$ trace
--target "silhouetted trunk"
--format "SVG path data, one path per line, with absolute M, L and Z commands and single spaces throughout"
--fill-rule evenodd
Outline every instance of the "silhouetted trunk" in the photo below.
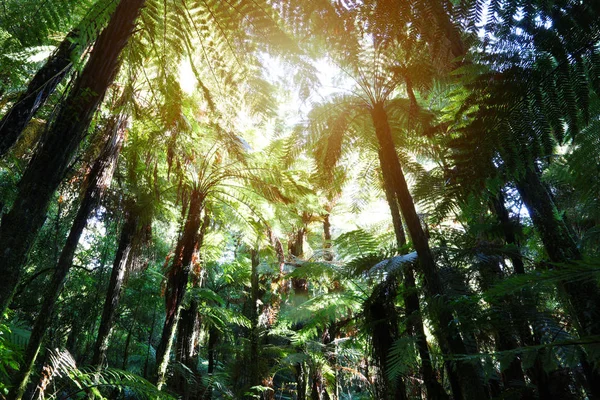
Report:
M 581 260 L 582 256 L 565 222 L 561 219 L 549 190 L 541 180 L 538 172 L 534 166 L 527 169 L 521 179 L 515 183 L 522 199 L 528 210 L 533 223 L 541 238 L 545 249 L 551 261 L 558 264 L 556 268 L 566 269 L 577 266 L 573 263 Z M 559 290 L 565 298 L 567 307 L 575 318 L 577 329 L 581 337 L 600 335 L 600 291 L 595 280 L 587 278 L 580 280 L 562 281 L 558 283 Z M 588 393 L 591 398 L 600 399 L 600 373 L 598 364 L 584 363 L 584 371 L 589 384 Z
M 447 400 L 448 396 L 439 382 L 436 377 L 424 331 L 419 299 L 412 266 L 407 265 L 403 272 L 405 289 L 403 293 L 403 297 L 407 319 L 407 331 L 414 337 L 421 361 L 422 374 L 428 397 L 431 400 Z M 387 164 L 382 164 L 382 173 L 384 180 L 384 189 L 392 218 L 397 245 L 399 249 L 403 248 L 406 244 L 406 238 L 398 205 L 395 193 L 391 185 L 393 180 Z
M 290 254 L 292 255 L 294 259 L 301 259 L 303 256 L 303 246 L 304 238 L 307 228 L 303 227 L 298 229 L 292 237 L 288 245 Z M 291 279 L 292 288 L 294 292 L 295 304 L 297 305 L 307 300 L 308 298 L 308 283 L 307 279 L 303 278 L 298 278 L 296 277 Z
M 324 380 L 321 369 L 317 366 L 315 366 L 312 376 L 311 393 L 311 400 L 323 400 L 324 384 Z
M 24 93 L 22 93 L 16 101 L 0 121 L 0 156 L 4 155 L 12 146 L 17 140 L 28 123 L 40 107 L 44 105 L 46 101 L 58 85 L 69 72 L 71 70 L 74 50 L 78 47 L 76 41 L 79 35 L 78 30 L 74 30 L 68 34 L 55 51 L 33 77 Z
M 503 300 L 504 311 L 502 316 L 494 315 L 497 327 L 496 340 L 498 344 L 498 349 L 509 349 L 519 347 L 518 341 L 511 342 L 515 339 L 507 335 L 508 322 L 512 322 L 513 334 L 517 333 L 523 346 L 532 346 L 537 345 L 530 330 L 530 317 L 539 313 L 531 302 L 531 294 L 525 290 Z M 515 274 L 519 275 L 525 273 L 523 260 L 517 247 L 518 243 L 515 234 L 516 228 L 515 223 L 510 220 L 508 211 L 504 203 L 504 197 L 501 191 L 497 196 L 493 196 L 491 201 L 492 209 L 501 227 L 505 242 L 516 247 L 514 252 L 509 255 Z M 549 373 L 542 364 L 541 355 L 536 355 L 536 361 L 531 367 L 527 368 L 525 372 L 532 382 L 537 388 L 540 398 L 552 400 L 558 398 L 548 391 L 550 379 Z M 510 372 L 507 376 L 503 375 L 503 380 L 510 380 L 509 376 L 515 374 Z M 516 370 L 515 363 L 519 360 L 515 359 L 512 363 L 511 369 Z M 496 269 L 497 280 L 501 278 L 500 271 Z M 508 309 L 510 316 L 506 315 Z M 535 326 L 535 322 L 531 324 Z M 527 391 L 526 395 L 530 395 Z
M 497 351 L 509 351 L 518 349 L 519 345 L 516 336 L 518 330 L 513 321 L 511 297 L 507 296 L 499 298 L 492 298 L 487 300 L 494 312 L 490 316 L 490 320 L 496 345 Z M 502 380 L 505 388 L 513 395 L 525 400 L 534 398 L 533 393 L 527 386 L 521 363 L 520 358 L 515 356 L 501 371 Z M 479 262 L 480 282 L 481 288 L 484 292 L 488 290 L 502 278 L 502 271 L 500 267 L 500 258 L 487 254 L 483 254 Z
M 375 386 L 376 398 L 383 400 L 392 399 L 403 400 L 407 399 L 406 388 L 403 378 L 399 376 L 393 380 L 389 380 L 388 355 L 394 343 L 399 337 L 399 316 L 395 304 L 399 283 L 396 275 L 389 274 L 384 281 L 376 285 L 371 295 L 364 303 L 364 317 L 371 339 L 371 343 L 373 350 L 373 358 L 377 367 L 377 380 Z
M 304 362 L 300 362 L 295 365 L 295 369 L 297 397 L 295 398 L 298 400 L 306 400 L 307 382 L 306 366 Z
M 496 196 L 492 197 L 492 208 L 501 227 L 504 237 L 506 243 L 515 247 L 515 252 L 509 255 L 509 256 L 516 274 L 525 274 L 523 261 L 521 255 L 516 247 L 518 245 L 515 233 L 515 226 L 510 220 L 508 211 L 504 203 L 504 197 L 501 192 Z
M 138 216 L 136 212 L 132 210 L 128 210 L 128 214 L 120 235 L 119 242 L 112 269 L 109 284 L 94 350 L 92 361 L 92 366 L 101 367 L 105 360 L 109 342 L 109 336 L 113 326 L 114 317 L 119 304 L 122 288 L 133 245 L 133 241 L 138 230 Z
M 192 367 L 194 363 L 195 353 L 196 335 L 199 327 L 198 308 L 198 300 L 192 299 L 188 308 L 180 310 L 180 319 L 177 330 L 177 337 L 176 360 L 189 367 Z
M 250 375 L 250 387 L 257 386 L 261 384 L 259 365 L 260 365 L 259 342 L 259 280 L 258 267 L 260 262 L 258 249 L 251 249 L 251 314 L 250 353 Z
M 204 400 L 212 400 L 212 391 L 214 375 L 216 362 L 216 346 L 218 342 L 219 336 L 219 331 L 215 327 L 211 326 L 208 333 L 207 356 L 208 360 L 207 372 L 209 380 L 209 384 L 205 392 L 204 396 Z
M 295 372 L 297 388 L 297 400 L 306 400 L 307 382 L 306 364 L 302 361 L 295 365 Z M 297 306 L 308 300 L 308 283 L 307 279 L 294 277 L 291 281 L 292 289 L 294 293 L 294 305 Z M 303 244 L 306 231 L 305 227 L 300 227 L 292 237 L 288 245 L 289 251 L 293 258 L 301 258 L 303 255 Z M 297 324 L 292 328 L 295 330 L 299 330 L 302 328 L 302 324 Z M 298 347 L 297 351 L 302 352 L 302 348 Z
M 43 139 L 40 147 L 30 162 L 19 183 L 18 194 L 11 210 L 3 216 L 0 228 L 0 305 L 0 316 L 9 306 L 16 287 L 19 282 L 27 256 L 35 238 L 46 217 L 47 208 L 58 186 L 64 178 L 72 159 L 85 135 L 94 114 L 116 74 L 119 66 L 119 56 L 133 33 L 136 19 L 146 0 L 123 0 L 118 5 L 107 27 L 103 30 L 83 71 L 62 106 L 54 122 Z
M 166 317 L 160 342 L 157 348 L 157 385 L 160 390 L 164 384 L 173 339 L 175 335 L 177 322 L 179 317 L 180 309 L 186 290 L 194 252 L 197 250 L 204 198 L 198 189 L 194 189 L 191 194 L 186 221 L 183 232 L 177 244 L 172 263 L 167 275 L 167 287 L 165 295 L 166 307 Z
M 384 190 L 391 215 L 398 248 L 399 249 L 406 245 L 406 237 L 402 221 L 398 204 L 394 190 L 392 186 L 392 180 L 391 175 L 388 169 L 382 166 L 382 173 L 384 177 Z
M 439 275 L 424 231 L 417 213 L 399 162 L 386 113 L 383 104 L 377 102 L 371 112 L 380 151 L 381 163 L 382 168 L 388 168 L 392 179 L 391 183 L 397 198 L 411 238 L 419 258 L 419 263 L 425 279 L 425 287 L 432 314 L 435 334 L 445 355 L 462 355 L 467 354 L 467 349 L 460 335 L 459 329 L 456 325 L 451 311 L 448 306 Z M 462 393 L 454 393 L 456 399 L 488 399 L 481 377 L 478 372 L 479 368 L 471 362 L 459 361 L 449 361 L 450 370 L 455 369 L 460 383 L 460 389 Z M 456 387 L 452 390 L 456 392 Z
M 131 339 L 135 327 L 137 322 L 138 312 L 141 303 L 138 300 L 138 302 L 132 316 L 132 322 L 127 332 L 127 334 L 123 352 L 123 360 L 121 370 L 126 370 L 127 369 Z
M 156 307 L 153 311 L 152 324 L 151 322 L 150 331 L 148 337 L 146 356 L 144 364 L 143 377 L 148 380 L 148 373 L 149 365 L 150 353 L 152 341 L 152 337 L 154 333 L 154 329 L 156 321 L 157 312 Z
M 176 360 L 189 368 L 195 376 L 195 384 L 191 385 L 190 380 L 181 374 L 176 370 L 174 374 L 174 380 L 183 393 L 185 399 L 195 396 L 201 382 L 201 375 L 196 371 L 198 340 L 201 324 L 199 312 L 199 305 L 197 297 L 192 296 L 189 306 L 185 309 L 181 309 L 178 324 L 177 322 L 176 347 Z M 205 214 L 198 238 L 197 251 L 192 260 L 192 265 L 190 269 L 191 275 L 191 288 L 199 288 L 203 287 L 202 268 L 199 252 L 202 246 L 205 234 L 210 221 L 209 215 Z
M 65 243 L 62 250 L 51 281 L 46 290 L 43 303 L 35 323 L 25 352 L 24 361 L 20 369 L 18 380 L 13 395 L 13 399 L 20 399 L 24 392 L 31 372 L 45 336 L 58 297 L 63 288 L 66 277 L 72 265 L 74 255 L 82 233 L 85 228 L 89 216 L 99 203 L 103 192 L 109 184 L 122 144 L 124 129 L 123 124 L 125 120 L 121 119 L 111 125 L 107 142 L 104 149 L 94 164 L 87 178 L 87 187 Z

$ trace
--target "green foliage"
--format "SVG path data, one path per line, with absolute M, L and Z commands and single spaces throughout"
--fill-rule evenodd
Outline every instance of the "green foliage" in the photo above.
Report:
M 22 346 L 17 343 L 21 336 L 7 325 L 3 324 L 0 324 L 0 393 L 5 397 L 8 393 L 11 372 L 18 370 L 21 362 L 22 352 Z
M 52 399 L 65 398 L 85 398 L 89 396 L 93 398 L 103 398 L 102 392 L 106 390 L 112 397 L 117 393 L 122 396 L 136 396 L 149 399 L 173 399 L 173 397 L 163 392 L 158 391 L 154 385 L 137 375 L 121 370 L 107 368 L 99 371 L 95 368 L 76 367 L 75 361 L 67 351 L 56 351 L 51 353 L 49 362 L 51 366 L 49 379 L 57 381 L 55 393 L 45 393 L 45 398 Z
M 50 278 L 51 268 L 67 237 L 87 175 L 112 115 L 127 120 L 126 140 L 105 199 L 89 221 L 64 289 L 57 300 L 45 347 L 70 350 L 49 352 L 47 398 L 168 398 L 172 396 L 226 398 L 292 398 L 298 394 L 297 370 L 301 365 L 309 383 L 341 398 L 387 398 L 404 383 L 408 399 L 427 397 L 423 358 L 430 354 L 435 384 L 448 394 L 462 367 L 476 368 L 489 393 L 504 399 L 524 388 L 543 399 L 545 384 L 557 382 L 581 398 L 600 361 L 598 335 L 582 331 L 566 287 L 597 287 L 600 208 L 600 100 L 599 6 L 577 1 L 352 1 L 243 1 L 147 0 L 133 37 L 122 56 L 122 67 L 50 209 L 30 254 L 25 275 L 12 304 L 18 326 L 0 324 L 0 396 L 6 396 Z M 76 44 L 72 62 L 82 67 L 89 48 L 119 2 L 110 0 L 52 1 L 8 0 L 0 11 L 0 110 L 6 109 L 39 66 L 39 60 L 70 31 Z M 439 296 L 428 295 L 435 280 L 426 281 L 410 242 L 399 253 L 387 213 L 379 149 L 371 111 L 383 105 L 403 172 L 423 227 L 433 249 Z M 154 375 L 164 316 L 165 275 L 170 274 L 192 192 L 201 194 L 202 215 L 206 217 L 191 264 L 180 267 L 190 276 L 173 345 L 167 389 L 162 392 L 146 380 Z M 125 208 L 142 217 L 107 354 L 108 367 L 98 370 L 75 365 L 88 363 L 102 311 L 101 304 Z M 540 173 L 551 197 L 550 217 L 572 230 L 582 257 L 553 264 L 532 210 L 527 213 L 516 188 L 527 170 Z M 23 166 L 36 155 L 35 142 L 53 116 L 52 103 L 42 111 L 18 146 L 0 165 L 0 209 L 12 206 Z M 453 353 L 438 332 L 435 316 L 443 304 L 466 349 Z M 329 63 L 341 74 L 336 91 L 311 91 Z M 300 123 L 281 103 L 286 95 L 300 110 Z M 367 210 L 385 216 L 378 222 L 358 213 Z M 63 84 L 55 97 L 58 107 L 70 84 Z M 288 64 L 280 72 L 270 64 Z M 315 63 L 308 55 L 328 59 Z M 501 216 L 495 200 L 505 207 Z

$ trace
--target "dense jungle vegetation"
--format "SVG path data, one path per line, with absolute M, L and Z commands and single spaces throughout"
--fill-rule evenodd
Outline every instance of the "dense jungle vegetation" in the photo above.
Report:
M 263 399 L 600 400 L 600 2 L 582 0 L 2 0 L 0 8 L 0 399 Z

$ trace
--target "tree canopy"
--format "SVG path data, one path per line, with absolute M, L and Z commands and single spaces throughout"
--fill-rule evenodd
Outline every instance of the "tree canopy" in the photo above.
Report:
M 273 399 L 600 400 L 600 44 L 600 6 L 593 1 L 437 0 L 302 1 L 268 0 L 5 0 L 0 7 L 0 399 Z

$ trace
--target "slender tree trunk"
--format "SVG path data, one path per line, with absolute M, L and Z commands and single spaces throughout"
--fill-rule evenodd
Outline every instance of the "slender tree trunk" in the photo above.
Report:
M 331 249 L 332 247 L 331 225 L 330 218 L 330 214 L 329 212 L 324 215 L 323 220 L 323 235 L 324 243 L 323 247 L 324 253 L 323 257 L 325 261 L 333 261 L 334 255 Z
M 251 315 L 250 352 L 250 387 L 261 385 L 261 380 L 259 345 L 259 306 L 258 302 L 259 298 L 259 280 L 258 267 L 260 263 L 259 253 L 258 249 L 251 249 Z
M 431 359 L 429 348 L 427 343 L 423 325 L 423 321 L 420 309 L 420 304 L 413 271 L 411 266 L 407 266 L 404 271 L 404 281 L 405 289 L 403 296 L 407 319 L 408 331 L 414 337 L 421 361 L 421 365 L 424 382 L 429 400 L 447 400 L 448 396 L 437 379 L 435 371 Z M 392 187 L 392 178 L 387 164 L 382 164 L 382 172 L 384 180 L 384 189 L 391 214 L 398 248 L 403 248 L 406 244 L 406 238 L 398 205 L 395 193 Z
M 177 339 L 176 360 L 189 367 L 192 367 L 195 354 L 196 334 L 198 330 L 199 323 L 198 314 L 198 300 L 192 299 L 188 308 L 186 309 L 182 309 L 180 313 L 180 320 L 178 324 L 177 335 Z
M 306 366 L 304 362 L 300 362 L 295 365 L 296 387 L 297 395 L 296 400 L 306 400 L 307 382 L 306 370 Z
M 138 229 L 139 218 L 136 211 L 128 210 L 128 214 L 120 235 L 119 243 L 114 261 L 100 324 L 94 350 L 92 361 L 92 365 L 100 368 L 105 360 L 109 342 L 109 336 L 113 326 L 115 314 L 119 304 L 120 298 L 128 263 L 130 259 L 134 239 Z
M 386 113 L 383 104 L 377 103 L 371 111 L 380 151 L 382 168 L 386 165 L 392 176 L 392 184 L 395 192 L 411 238 L 419 258 L 419 263 L 425 279 L 425 284 L 435 329 L 434 332 L 445 354 L 450 356 L 467 354 L 467 349 L 460 335 L 460 331 L 456 325 L 451 311 L 448 307 L 440 278 L 424 231 L 422 227 L 399 162 Z M 480 400 L 488 398 L 478 369 L 473 363 L 462 361 L 450 361 L 451 369 L 455 367 L 459 379 L 461 394 L 455 393 L 456 398 Z
M 297 362 L 295 366 L 295 371 L 297 387 L 297 400 L 306 400 L 306 394 L 308 382 L 305 362 Z M 292 278 L 291 282 L 294 293 L 294 305 L 297 306 L 308 300 L 308 281 L 303 278 Z M 302 258 L 303 254 L 303 245 L 306 229 L 303 225 L 294 234 L 290 241 L 288 246 L 290 254 L 295 258 Z M 295 330 L 299 330 L 302 326 L 296 323 Z M 302 347 L 297 347 L 296 351 L 303 351 Z
M 205 391 L 203 399 L 206 400 L 212 400 L 212 391 L 213 383 L 216 361 L 216 346 L 218 342 L 219 336 L 219 331 L 215 327 L 211 326 L 209 329 L 208 338 L 208 343 L 207 354 L 208 360 L 207 372 L 209 380 L 209 384 Z
M 505 241 L 508 244 L 516 247 L 518 244 L 515 233 L 514 225 L 510 220 L 508 211 L 504 203 L 504 196 L 501 192 L 496 196 L 492 197 L 492 208 L 501 226 Z M 516 253 L 512 254 L 509 256 L 513 266 L 514 272 L 517 274 L 523 274 L 525 273 L 523 261 L 520 253 L 515 249 Z
M 138 312 L 141 305 L 141 301 L 138 301 L 132 315 L 132 322 L 128 330 L 124 347 L 123 354 L 123 360 L 121 369 L 123 370 L 127 369 L 131 340 L 133 333 L 135 327 L 137 323 Z
M 74 50 L 77 48 L 76 40 L 79 35 L 78 29 L 70 32 L 60 44 L 54 53 L 50 56 L 45 64 L 39 69 L 30 82 L 25 92 L 21 94 L 17 100 L 0 121 L 0 156 L 4 155 L 17 140 L 28 123 L 40 107 L 44 105 L 46 101 L 53 92 L 57 86 L 70 71 L 72 66 L 72 58 Z
M 534 166 L 527 169 L 523 176 L 516 182 L 517 189 L 528 210 L 534 225 L 539 233 L 547 253 L 551 261 L 558 264 L 557 268 L 566 269 L 570 268 L 570 264 L 581 260 L 582 256 L 566 224 L 560 217 L 549 190 L 541 180 L 538 172 Z M 562 281 L 558 284 L 559 290 L 565 298 L 567 308 L 570 308 L 575 319 L 578 332 L 581 337 L 600 335 L 600 290 L 594 279 Z M 584 362 L 584 370 L 589 386 L 587 390 L 590 398 L 600 399 L 600 372 L 598 363 Z
M 166 371 L 169 360 L 171 346 L 176 331 L 177 321 L 179 317 L 180 309 L 186 291 L 193 255 L 198 246 L 200 225 L 202 220 L 201 215 L 203 206 L 204 198 L 198 189 L 194 189 L 191 195 L 188 209 L 188 213 L 183 232 L 177 244 L 171 267 L 167 274 L 168 278 L 167 286 L 167 290 L 165 294 L 166 306 L 166 317 L 160 342 L 157 349 L 157 385 L 160 391 L 165 382 Z
M 110 254 L 110 247 L 108 241 L 106 241 L 101 256 L 99 269 L 97 273 L 96 282 L 93 299 L 91 303 L 95 305 L 101 303 L 100 299 L 101 297 L 100 293 L 103 292 L 102 285 L 104 274 Z M 89 334 L 84 337 L 85 347 L 81 343 L 77 346 L 76 342 L 79 337 L 78 333 L 73 336 L 73 345 L 66 347 L 71 353 L 75 357 L 76 353 L 75 351 L 76 347 L 83 347 L 83 350 L 80 356 L 75 358 L 76 360 L 78 364 L 89 363 L 88 358 L 90 347 L 95 344 L 95 337 L 88 339 Z M 92 332 L 96 332 L 96 322 L 101 313 L 101 310 L 97 310 L 98 307 L 90 307 L 86 312 L 77 325 L 81 326 L 80 330 Z
M 148 339 L 146 357 L 144 365 L 143 376 L 146 379 L 148 379 L 148 370 L 149 366 L 150 350 L 152 341 L 152 337 L 154 333 L 154 328 L 156 321 L 157 312 L 156 307 L 153 311 L 152 323 L 151 324 L 150 331 L 148 335 Z
M 556 207 L 548 189 L 541 180 L 537 171 L 530 168 L 517 184 L 517 189 L 529 211 L 530 217 L 539 233 L 547 253 L 552 262 L 566 264 L 560 268 L 569 268 L 568 263 L 581 260 L 582 256 L 565 223 L 560 218 Z M 560 283 L 560 288 L 569 300 L 569 305 L 572 309 L 577 321 L 579 331 L 581 336 L 600 335 L 600 292 L 595 282 L 589 278 L 585 280 L 572 282 L 566 281 Z
M 515 333 L 519 331 L 513 323 L 514 319 L 511 310 L 514 303 L 507 296 L 499 299 L 492 299 L 488 301 L 494 312 L 490 317 L 490 322 L 493 330 L 497 351 L 510 351 L 520 348 Z M 514 395 L 524 400 L 529 399 L 533 399 L 533 393 L 527 386 L 520 359 L 515 356 L 501 372 L 504 387 Z M 480 281 L 481 288 L 484 292 L 488 290 L 502 278 L 502 272 L 499 265 L 500 259 L 486 255 L 479 261 Z
M 399 250 L 407 244 L 405 233 L 396 196 L 392 185 L 393 179 L 387 165 L 382 165 L 382 173 L 384 181 L 384 190 L 391 215 L 398 248 Z M 383 159 L 380 151 L 379 157 L 380 161 Z
M 181 311 L 178 333 L 177 359 L 185 365 L 191 368 L 194 363 L 196 352 L 196 341 L 198 334 L 200 322 L 198 314 L 199 305 L 196 298 L 192 298 L 188 309 Z M 203 285 L 201 265 L 201 261 L 199 257 L 199 252 L 197 252 L 198 257 L 193 257 L 190 272 L 193 272 L 191 282 L 192 288 L 199 288 Z M 204 237 L 210 221 L 209 215 L 205 214 L 203 222 L 198 237 L 196 246 L 198 250 L 202 247 Z
M 17 198 L 11 210 L 3 216 L 0 228 L 0 302 L 0 316 L 9 306 L 16 287 L 21 277 L 23 267 L 32 244 L 45 219 L 48 206 L 56 189 L 65 176 L 74 154 L 85 136 L 91 120 L 108 87 L 112 82 L 118 70 L 120 54 L 133 33 L 135 22 L 145 0 L 123 0 L 118 5 L 107 27 L 103 30 L 83 71 L 69 94 L 56 119 L 43 139 L 40 147 L 32 159 L 19 183 L 19 189 Z
M 390 380 L 388 376 L 388 355 L 394 343 L 399 337 L 399 318 L 395 303 L 399 284 L 397 275 L 390 275 L 384 281 L 376 285 L 371 295 L 364 303 L 364 314 L 367 327 L 369 328 L 373 350 L 373 356 L 377 369 L 375 390 L 377 398 L 383 400 L 394 399 L 403 400 L 407 399 L 406 388 L 403 378 L 399 376 L 394 380 Z
M 28 380 L 46 333 L 58 297 L 63 288 L 66 277 L 71 267 L 77 246 L 90 214 L 98 205 L 103 192 L 108 185 L 113 173 L 113 168 L 119 155 L 123 137 L 123 120 L 121 119 L 112 124 L 107 142 L 103 151 L 94 164 L 87 179 L 88 185 L 82 200 L 65 244 L 62 250 L 51 281 L 46 291 L 42 307 L 33 327 L 32 333 L 25 352 L 24 361 L 19 373 L 18 383 L 14 390 L 13 398 L 18 400 L 23 396 Z
M 499 350 L 515 348 L 519 346 L 518 342 L 511 343 L 512 338 L 506 338 L 507 322 L 512 321 L 514 331 L 518 334 L 522 346 L 534 346 L 536 343 L 530 329 L 530 322 L 528 316 L 536 315 L 537 311 L 530 301 L 531 293 L 525 292 L 504 300 L 503 308 L 510 311 L 507 317 L 506 312 L 496 321 L 497 327 L 496 339 Z M 501 227 L 505 242 L 516 247 L 518 244 L 515 233 L 515 224 L 510 221 L 509 214 L 504 203 L 504 197 L 501 191 L 498 195 L 491 197 L 491 208 Z M 540 355 L 537 355 L 535 364 L 525 371 L 531 381 L 537 388 L 540 397 L 551 400 L 557 397 L 548 391 L 550 379 L 548 372 L 544 369 L 540 359 Z M 515 247 L 515 252 L 509 255 L 515 274 L 519 275 L 525 273 L 523 261 L 519 250 Z M 494 273 L 500 278 L 500 271 L 496 269 Z M 535 320 L 531 325 L 536 327 Z M 509 378 L 503 375 L 503 379 Z

